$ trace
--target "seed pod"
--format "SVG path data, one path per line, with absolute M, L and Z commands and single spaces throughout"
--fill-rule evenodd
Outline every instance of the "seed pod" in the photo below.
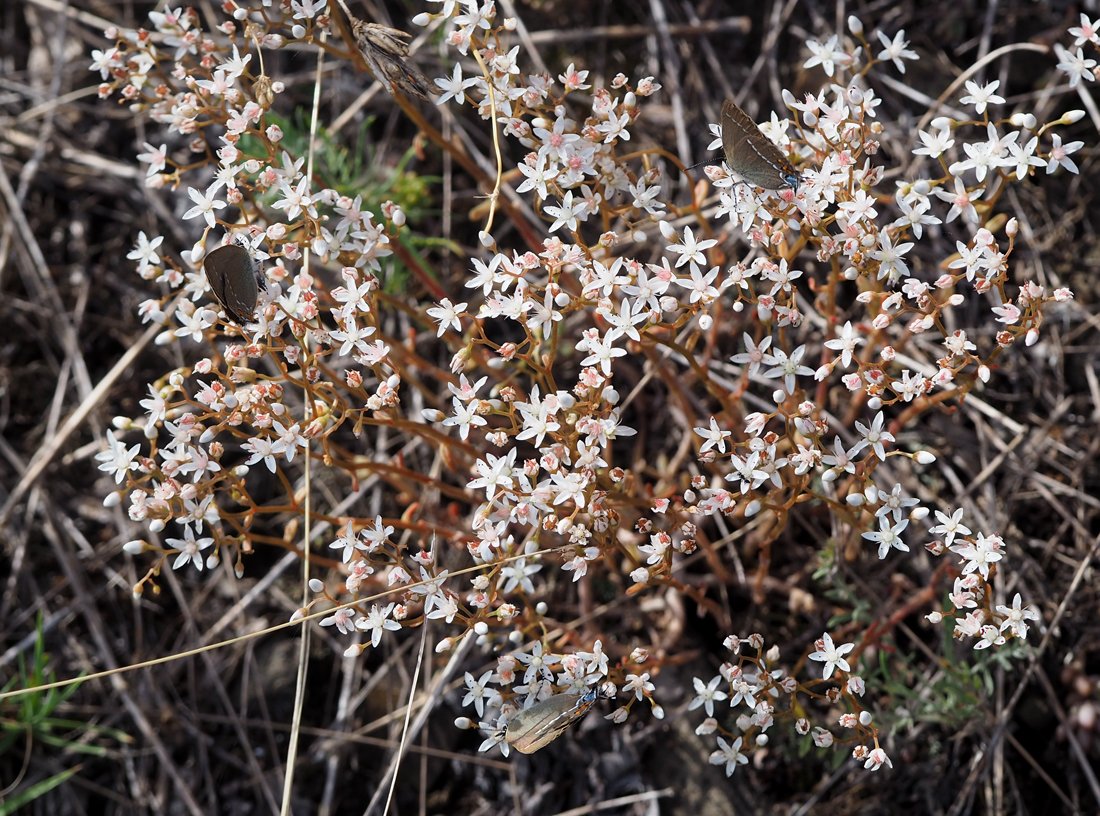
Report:
M 786 186 L 797 192 L 800 177 L 782 151 L 766 137 L 753 120 L 731 100 L 726 100 L 722 108 L 721 117 L 723 148 L 727 165 L 749 184 L 774 191 Z
M 505 739 L 515 749 L 526 754 L 531 754 L 553 741 L 588 712 L 599 694 L 594 688 L 579 696 L 567 693 L 554 695 L 516 713 L 506 726 Z
M 230 319 L 242 327 L 251 320 L 257 304 L 258 292 L 257 278 L 253 266 L 253 259 L 247 250 L 235 244 L 229 244 L 215 249 L 206 256 L 203 263 L 204 270 L 213 293 Z

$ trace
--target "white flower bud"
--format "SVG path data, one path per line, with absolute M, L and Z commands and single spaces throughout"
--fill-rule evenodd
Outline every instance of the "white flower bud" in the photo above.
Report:
M 442 639 L 436 646 L 434 651 L 438 654 L 449 652 L 453 648 L 454 642 L 453 638 L 448 637 Z
M 847 19 L 847 25 L 849 30 L 853 35 L 858 37 L 861 36 L 864 30 L 863 25 L 860 19 L 854 15 L 849 15 Z

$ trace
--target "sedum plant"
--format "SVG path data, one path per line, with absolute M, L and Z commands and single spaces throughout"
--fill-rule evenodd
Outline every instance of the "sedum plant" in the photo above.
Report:
M 180 221 L 195 237 L 192 247 L 142 233 L 130 257 L 151 293 L 138 312 L 185 361 L 149 385 L 143 415 L 117 419 L 101 462 L 145 536 L 124 547 L 150 564 L 136 591 L 155 591 L 162 569 L 206 571 L 228 560 L 240 576 L 259 545 L 312 552 L 312 599 L 301 611 L 344 633 L 351 656 L 436 621 L 441 654 L 468 640 L 487 663 L 465 674 L 462 727 L 481 728 L 484 751 L 539 745 L 585 706 L 539 702 L 609 684 L 618 702 L 608 718 L 620 724 L 644 705 L 662 716 L 660 670 L 672 654 L 630 634 L 585 638 L 570 624 L 585 582 L 628 611 L 671 590 L 720 619 L 711 588 L 737 574 L 758 601 L 802 518 L 823 531 L 815 579 L 826 588 L 843 571 L 922 570 L 928 583 L 916 610 L 976 650 L 1024 639 L 1039 616 L 1018 593 L 1009 601 L 997 592 L 1013 564 L 1013 542 L 964 513 L 948 495 L 912 494 L 937 457 L 916 435 L 922 417 L 979 397 L 1003 358 L 1039 341 L 1045 318 L 1065 308 L 1073 293 L 1013 276 L 1021 229 L 1000 205 L 1007 192 L 1038 174 L 1073 173 L 1080 142 L 1064 142 L 1061 130 L 1084 115 L 1074 109 L 1044 122 L 1031 113 L 1006 114 L 1000 83 L 966 77 L 903 139 L 907 156 L 882 151 L 890 128 L 869 77 L 903 72 L 916 57 L 901 32 L 867 34 L 858 19 L 825 41 L 808 41 L 805 65 L 822 84 L 759 125 L 799 172 L 797 189 L 761 190 L 741 181 L 717 160 L 697 181 L 669 151 L 636 138 L 662 78 L 617 76 L 604 86 L 574 63 L 543 73 L 493 2 L 442 0 L 412 20 L 441 36 L 446 55 L 440 77 L 423 82 L 404 33 L 384 33 L 324 2 L 227 2 L 215 29 L 187 7 L 151 13 L 149 30 L 106 32 L 113 44 L 92 54 L 104 99 L 116 98 L 164 134 L 140 154 L 148 185 L 187 199 Z M 290 45 L 327 59 L 367 66 L 435 149 L 449 154 L 489 198 L 477 211 L 479 245 L 460 280 L 441 279 L 401 242 L 413 225 L 400 205 L 335 191 L 284 143 L 287 89 L 263 64 Z M 821 749 L 843 749 L 871 771 L 892 763 L 859 667 L 896 625 L 837 614 L 834 623 L 791 641 L 778 633 L 727 632 L 725 663 L 688 690 L 713 762 L 730 775 L 768 742 L 776 724 Z M 227 239 L 245 245 L 260 275 L 255 310 L 238 326 L 221 314 L 202 270 L 202 258 Z M 433 126 L 433 106 L 475 118 L 498 163 L 491 173 Z M 1056 56 L 1071 85 L 1094 80 L 1095 27 L 1083 24 Z M 921 249 L 933 234 L 953 237 L 952 255 Z M 366 489 L 382 495 L 377 512 L 353 512 Z M 394 455 L 380 460 L 364 453 L 381 437 Z M 404 292 L 383 286 L 394 269 L 403 269 Z M 308 479 L 325 481 L 328 504 L 310 491 Z M 537 718 L 539 735 L 514 733 Z

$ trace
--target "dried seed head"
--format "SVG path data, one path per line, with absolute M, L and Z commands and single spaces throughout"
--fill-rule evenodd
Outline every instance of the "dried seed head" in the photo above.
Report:
M 253 86 L 253 92 L 255 100 L 264 110 L 269 110 L 274 100 L 274 96 L 271 79 L 265 75 L 261 75 L 255 79 Z

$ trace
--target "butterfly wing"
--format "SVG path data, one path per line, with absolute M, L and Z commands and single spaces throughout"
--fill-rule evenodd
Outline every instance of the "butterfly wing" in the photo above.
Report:
M 398 90 L 430 101 L 432 92 L 430 83 L 409 59 L 409 50 L 406 41 L 411 35 L 403 31 L 374 23 L 369 23 L 352 18 L 352 28 L 356 43 L 372 74 L 393 92 Z
M 554 695 L 516 713 L 506 726 L 506 739 L 508 743 L 522 753 L 531 754 L 558 738 L 566 730 L 585 715 L 594 703 L 598 696 L 596 691 L 590 691 L 579 697 L 568 693 Z
M 766 189 L 776 190 L 785 187 L 797 190 L 799 178 L 793 167 L 779 148 L 767 138 L 752 119 L 731 100 L 726 100 L 721 111 L 722 138 L 726 164 L 748 183 Z
M 218 247 L 206 256 L 203 266 L 209 283 L 214 294 L 229 318 L 239 325 L 243 326 L 250 321 L 256 307 L 258 295 L 258 288 L 251 255 L 244 248 L 234 244 Z

